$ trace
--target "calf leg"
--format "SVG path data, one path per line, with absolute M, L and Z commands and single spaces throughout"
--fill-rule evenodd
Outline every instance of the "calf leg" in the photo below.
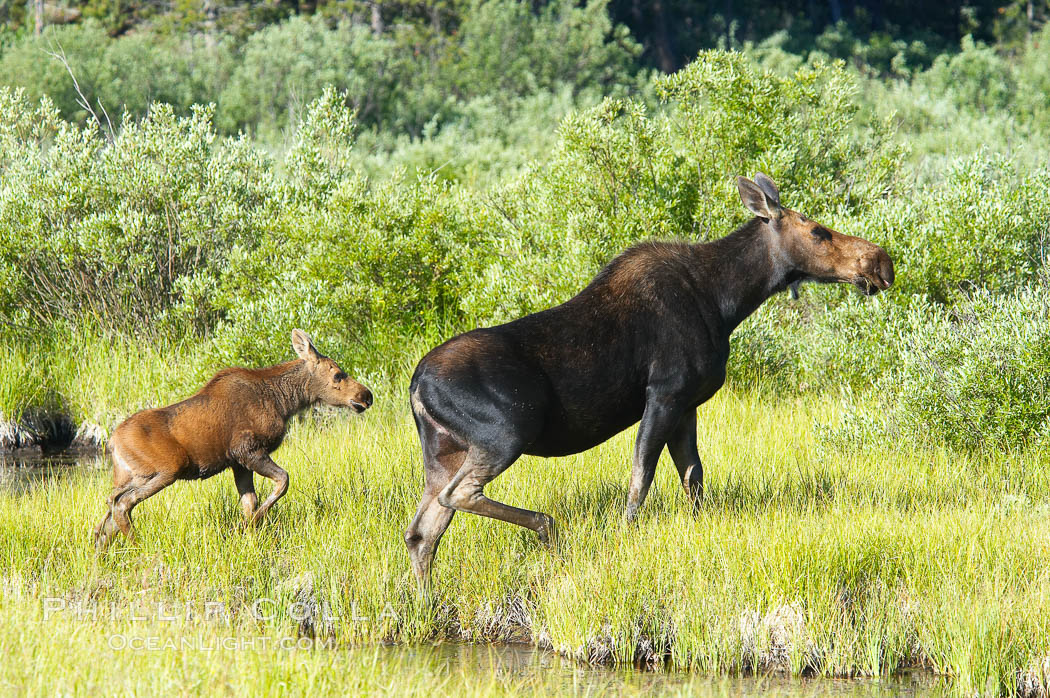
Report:
M 633 463 L 626 512 L 626 516 L 629 521 L 635 520 L 651 486 L 660 454 L 673 430 L 680 418 L 680 414 L 664 401 L 651 398 L 647 403 L 639 428 L 635 444 Z
M 667 443 L 668 449 L 680 476 L 681 482 L 696 511 L 699 507 L 703 497 L 703 470 L 696 443 L 696 409 L 687 412 L 673 431 Z
M 113 519 L 112 509 L 115 501 L 120 495 L 127 491 L 126 485 L 118 487 L 114 487 L 107 499 L 107 506 L 105 514 L 94 530 L 94 538 L 95 544 L 98 549 L 104 549 L 119 530 Z
M 105 515 L 95 528 L 94 535 L 96 548 L 104 549 L 113 537 L 118 533 L 119 529 L 114 521 L 112 511 L 115 501 L 123 494 L 127 492 L 129 483 L 134 479 L 134 474 L 128 464 L 120 454 L 115 444 L 112 444 L 112 457 L 114 465 L 113 476 L 113 487 L 107 499 L 107 507 Z
M 273 505 L 286 494 L 289 482 L 288 473 L 271 460 L 268 454 L 261 454 L 248 464 L 251 471 L 272 480 L 275 484 L 275 488 L 263 503 L 254 513 L 249 520 L 249 525 L 258 526 L 262 519 Z
M 274 481 L 274 489 L 263 503 L 248 519 L 248 526 L 258 526 L 262 519 L 273 505 L 286 494 L 289 482 L 288 473 L 276 464 L 270 457 L 268 450 L 259 443 L 252 432 L 247 430 L 237 433 L 231 445 L 231 451 L 235 463 L 243 469 Z M 243 482 L 235 469 L 235 479 L 242 498 L 242 509 L 245 504 L 245 498 L 250 477 L 246 475 Z M 254 484 L 250 490 L 254 493 Z
M 115 493 L 111 511 L 113 521 L 122 533 L 130 539 L 134 541 L 134 533 L 132 527 L 131 511 L 135 506 L 158 492 L 174 482 L 176 478 L 174 474 L 158 472 L 150 476 L 134 478 L 122 491 Z
M 254 488 L 253 471 L 238 464 L 232 466 L 236 487 L 240 497 L 240 504 L 243 514 L 246 523 L 251 521 L 258 503 L 258 499 Z
M 472 513 L 504 521 L 534 530 L 544 545 L 552 545 L 555 532 L 554 520 L 547 514 L 506 505 L 486 497 L 483 492 L 484 486 L 511 465 L 518 458 L 518 453 L 500 455 L 486 452 L 476 447 L 470 447 L 461 467 L 453 479 L 438 495 L 438 501 L 444 506 L 460 511 Z

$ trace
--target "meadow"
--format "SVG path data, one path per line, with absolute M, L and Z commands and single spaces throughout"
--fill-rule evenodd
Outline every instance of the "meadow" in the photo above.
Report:
M 0 498 L 4 610 L 6 640 L 34 661 L 4 663 L 2 683 L 54 692 L 75 676 L 77 686 L 145 687 L 197 694 L 234 682 L 241 663 L 206 679 L 197 675 L 201 653 L 183 649 L 175 663 L 145 649 L 119 670 L 97 664 L 109 636 L 314 638 L 340 649 L 386 643 L 413 645 L 453 639 L 532 642 L 583 661 L 691 670 L 699 675 L 784 672 L 797 676 L 885 676 L 915 666 L 948 676 L 957 694 L 1033 692 L 1045 684 L 1048 641 L 1048 477 L 1045 461 L 1032 454 L 971 456 L 900 446 L 844 451 L 815 439 L 815 426 L 835 417 L 836 405 L 822 399 L 771 400 L 759 394 L 726 390 L 700 410 L 698 438 L 708 480 L 703 508 L 694 515 L 665 461 L 638 523 L 628 524 L 623 516 L 633 429 L 590 452 L 558 460 L 524 459 L 489 486 L 495 498 L 552 513 L 565 532 L 555 552 L 546 551 L 528 533 L 479 517 L 457 516 L 438 553 L 432 597 L 419 595 L 401 538 L 422 489 L 419 455 L 411 422 L 393 394 L 362 418 L 322 415 L 299 422 L 275 457 L 292 475 L 291 491 L 260 530 L 244 532 L 230 477 L 178 484 L 136 509 L 137 543 L 122 542 L 96 558 L 89 533 L 103 511 L 109 475 L 101 465 Z M 258 680 L 335 690 L 380 691 L 382 679 L 355 664 L 359 655 L 252 652 L 242 661 L 267 664 Z M 319 676 L 330 663 L 346 672 L 337 678 Z
M 0 493 L 0 651 L 0 688 L 39 693 L 428 692 L 436 686 L 467 694 L 647 692 L 658 668 L 667 693 L 805 690 L 804 677 L 868 678 L 846 690 L 896 690 L 893 677 L 915 668 L 951 695 L 1046 695 L 1050 673 L 1050 274 L 1047 259 L 1050 236 L 1050 27 L 1002 36 L 1010 13 L 950 44 L 851 30 L 849 25 L 719 40 L 672 74 L 657 73 L 608 3 L 551 2 L 538 12 L 510 0 L 442 4 L 453 20 L 435 29 L 410 13 L 383 31 L 366 30 L 357 14 L 295 17 L 217 36 L 174 30 L 156 16 L 126 35 L 110 35 L 94 17 L 46 33 L 0 32 L 0 449 L 82 446 L 94 463 Z M 771 299 L 734 333 L 726 387 L 699 411 L 699 447 L 708 483 L 700 511 L 692 512 L 665 456 L 639 522 L 623 520 L 633 428 L 590 452 L 556 460 L 523 459 L 489 486 L 493 498 L 552 514 L 565 532 L 556 551 L 544 550 L 530 533 L 477 517 L 457 515 L 438 552 L 432 596 L 418 593 L 401 536 L 422 491 L 421 457 L 405 394 L 410 371 L 425 351 L 458 332 L 503 321 L 565 301 L 623 248 L 650 239 L 715 240 L 746 221 L 733 178 L 761 171 L 775 179 L 788 208 L 884 247 L 896 264 L 895 286 L 873 298 L 815 284 Z M 102 445 L 125 416 L 190 395 L 221 367 L 287 361 L 294 326 L 376 394 L 376 406 L 360 418 L 317 410 L 296 421 L 275 460 L 291 472 L 291 488 L 260 530 L 243 532 L 231 476 L 173 486 L 135 510 L 139 538 L 96 555 L 89 538 L 109 490 Z M 570 661 L 561 672 L 473 671 L 413 655 L 462 642 L 547 648 Z M 195 648 L 113 650 L 112 636 L 199 641 Z M 586 667 L 618 666 L 614 687 Z M 789 676 L 788 684 L 747 684 L 751 677 Z M 69 65 L 38 60 L 61 46 Z M 263 645 L 263 639 L 305 641 L 294 649 Z M 246 649 L 220 646 L 228 638 L 257 641 Z

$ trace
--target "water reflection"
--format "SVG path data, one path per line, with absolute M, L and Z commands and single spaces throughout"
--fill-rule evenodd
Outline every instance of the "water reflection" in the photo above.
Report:
M 19 495 L 24 494 L 47 482 L 81 473 L 87 470 L 101 470 L 109 468 L 106 454 L 95 450 L 86 451 L 66 451 L 50 454 L 28 451 L 8 452 L 0 451 L 0 494 L 9 495 Z
M 737 696 L 751 697 L 780 696 L 787 698 L 859 698 L 891 696 L 896 698 L 938 696 L 945 692 L 943 683 L 927 673 L 909 672 L 891 679 L 794 679 L 780 676 L 760 677 L 708 677 L 677 671 L 644 672 L 628 668 L 592 667 L 528 645 L 516 644 L 489 645 L 479 644 L 444 643 L 436 645 L 388 648 L 388 652 L 406 665 L 424 665 L 441 674 L 453 675 L 477 672 L 526 685 L 536 682 L 548 687 L 555 686 L 568 694 L 622 694 L 651 693 L 662 695 Z

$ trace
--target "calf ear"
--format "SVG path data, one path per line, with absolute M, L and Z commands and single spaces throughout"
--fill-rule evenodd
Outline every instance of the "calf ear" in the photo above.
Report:
M 314 346 L 312 340 L 309 335 L 300 329 L 293 329 L 291 336 L 293 349 L 300 358 L 309 361 L 316 361 L 322 357 Z
M 775 203 L 778 208 L 780 207 L 779 192 L 777 187 L 771 178 L 762 172 L 757 172 L 755 179 L 755 183 L 761 188 L 767 199 Z
M 780 217 L 781 210 L 778 190 L 770 178 L 760 172 L 756 177 L 757 183 L 741 176 L 737 176 L 737 184 L 741 199 L 747 209 L 757 216 L 767 219 L 776 219 Z

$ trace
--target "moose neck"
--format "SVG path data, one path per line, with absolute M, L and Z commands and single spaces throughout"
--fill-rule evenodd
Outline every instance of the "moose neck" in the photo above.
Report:
M 708 278 L 716 281 L 718 306 L 724 325 L 730 332 L 755 311 L 769 297 L 787 288 L 799 275 L 781 249 L 776 239 L 776 234 L 763 219 L 756 217 L 726 237 L 696 247 L 697 251 L 709 262 L 705 267 Z
M 272 366 L 272 372 L 266 379 L 270 394 L 278 412 L 285 420 L 314 403 L 316 399 L 310 390 L 311 377 L 305 362 L 301 359 Z

